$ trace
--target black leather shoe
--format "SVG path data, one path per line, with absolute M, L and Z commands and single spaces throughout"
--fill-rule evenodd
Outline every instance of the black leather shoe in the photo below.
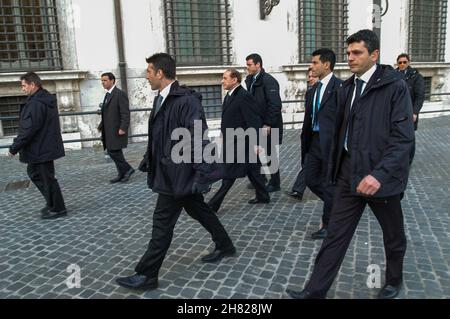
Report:
M 400 285 L 392 285 L 386 284 L 380 291 L 378 295 L 378 299 L 391 299 L 395 298 L 398 294 L 400 289 Z
M 303 194 L 295 191 L 290 191 L 292 192 L 287 192 L 287 195 L 297 199 L 297 200 L 301 201 L 303 197 Z
M 250 200 L 247 202 L 250 204 L 267 203 L 270 203 L 270 199 L 268 200 L 262 200 L 255 198 Z
M 322 228 L 316 232 L 312 233 L 311 238 L 314 239 L 325 239 L 328 233 L 327 230 L 328 229 Z
M 42 215 L 47 214 L 50 209 L 50 208 L 49 206 L 45 206 L 45 207 L 40 210 L 40 211 Z
M 150 290 L 158 288 L 158 279 L 156 278 L 151 278 L 144 275 L 143 275 L 136 274 L 131 276 L 118 278 L 116 279 L 116 283 L 125 288 L 131 289 L 142 290 Z
M 110 180 L 110 183 L 113 184 L 120 182 L 122 180 L 123 176 L 118 176 L 115 178 Z
M 50 211 L 50 210 L 40 216 L 42 217 L 41 218 L 46 220 L 50 219 L 54 219 L 65 216 L 67 215 L 67 211 L 65 210 L 58 212 Z
M 216 249 L 211 253 L 202 257 L 201 259 L 203 263 L 214 263 L 220 261 L 222 258 L 227 257 L 233 256 L 237 253 L 235 247 L 233 247 L 226 249 L 222 250 Z
M 131 176 L 131 175 L 135 173 L 135 171 L 132 167 L 127 173 L 125 173 L 123 177 L 120 181 L 120 182 L 124 183 L 128 182 Z
M 312 293 L 305 289 L 301 291 L 297 291 L 289 289 L 287 289 L 286 292 L 294 299 L 324 299 L 324 297 L 323 296 L 319 296 Z
M 270 185 L 266 186 L 266 188 L 267 192 L 272 193 L 272 192 L 276 192 L 281 190 L 280 186 L 277 186 Z

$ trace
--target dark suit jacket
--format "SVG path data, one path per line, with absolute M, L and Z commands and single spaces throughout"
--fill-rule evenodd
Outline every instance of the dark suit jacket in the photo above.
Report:
M 333 75 L 328 84 L 323 95 L 318 114 L 318 121 L 320 128 L 320 141 L 322 154 L 324 161 L 324 170 L 328 167 L 327 163 L 331 146 L 335 125 L 337 108 L 336 91 L 340 86 L 342 81 Z M 306 100 L 305 107 L 305 115 L 301 137 L 302 141 L 302 163 L 304 162 L 305 156 L 308 152 L 311 144 L 313 131 L 312 124 L 312 120 L 314 97 L 317 87 L 317 82 L 311 89 L 307 91 L 305 99 Z
M 251 93 L 255 98 L 259 108 L 259 111 L 263 119 L 263 124 L 275 128 L 279 128 L 279 143 L 282 144 L 283 129 L 282 104 L 279 85 L 276 79 L 262 69 L 253 86 L 253 89 Z M 253 75 L 248 75 L 245 81 L 248 91 L 250 91 Z
M 128 140 L 128 131 L 130 120 L 129 100 L 125 92 L 116 87 L 115 87 L 110 98 L 102 107 L 101 112 L 102 120 L 98 127 L 102 134 L 102 140 L 104 148 L 110 150 L 119 150 L 127 147 Z M 120 136 L 117 132 L 121 129 L 127 133 L 126 135 Z
M 226 130 L 228 128 L 236 129 L 241 128 L 245 130 L 253 127 L 257 133 L 262 126 L 262 119 L 258 112 L 258 106 L 254 98 L 242 86 L 238 86 L 228 98 L 224 102 L 222 115 L 221 130 L 223 138 L 223 146 L 222 150 L 224 155 L 223 159 L 225 163 L 224 176 L 226 178 L 238 178 L 246 176 L 246 165 L 248 162 L 249 156 L 248 152 L 253 152 L 253 147 L 255 144 L 250 144 L 248 140 L 239 139 L 240 143 L 245 143 L 245 163 L 238 163 L 237 161 L 239 152 L 235 145 L 238 143 L 238 138 L 236 137 L 231 140 L 227 139 Z M 234 160 L 231 164 L 226 158 L 227 153 L 226 150 L 234 149 Z

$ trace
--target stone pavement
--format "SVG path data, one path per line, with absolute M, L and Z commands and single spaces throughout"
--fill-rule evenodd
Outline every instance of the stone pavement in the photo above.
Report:
M 209 235 L 200 225 L 183 213 L 176 227 L 173 242 L 160 273 L 160 288 L 154 291 L 134 292 L 118 287 L 113 280 L 117 277 L 132 274 L 135 265 L 145 250 L 151 233 L 152 217 L 156 196 L 146 186 L 146 176 L 139 172 L 127 184 L 111 185 L 107 181 L 115 175 L 114 164 L 105 162 L 102 151 L 91 149 L 69 152 L 65 158 L 57 161 L 57 172 L 69 212 L 68 217 L 52 221 L 41 221 L 39 211 L 43 204 L 43 200 L 34 185 L 25 190 L 3 191 L 7 182 L 27 180 L 26 167 L 15 159 L 0 157 L 0 298 L 226 298 L 276 299 L 287 298 L 285 288 L 302 288 L 310 273 L 321 242 L 309 240 L 310 234 L 318 228 L 322 205 L 309 191 L 302 202 L 289 198 L 284 192 L 289 190 L 300 167 L 298 131 L 288 131 L 281 153 L 282 192 L 274 193 L 271 204 L 256 206 L 247 205 L 247 200 L 253 197 L 252 191 L 246 189 L 247 180 L 242 179 L 233 187 L 220 212 L 220 218 L 233 239 L 238 250 L 237 258 L 227 258 L 216 264 L 202 264 L 199 258 L 213 248 Z M 450 230 L 449 223 L 450 201 L 450 117 L 421 120 L 417 138 L 417 151 L 408 189 L 403 203 L 408 246 L 404 269 L 404 287 L 399 298 L 450 298 Z M 379 264 L 384 279 L 384 252 L 381 230 L 373 214 L 368 210 L 361 220 L 338 277 L 328 295 L 329 298 L 375 298 L 379 289 L 369 289 L 366 284 L 368 276 L 367 267 L 372 264 Z M 136 168 L 141 159 L 146 144 L 132 144 L 125 152 L 126 156 Z M 65 282 L 72 273 L 67 269 L 72 263 L 80 267 L 81 287 L 69 289 Z

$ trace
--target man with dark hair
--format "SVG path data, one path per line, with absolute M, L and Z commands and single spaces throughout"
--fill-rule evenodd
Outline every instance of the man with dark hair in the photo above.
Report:
M 172 134 L 176 129 L 190 132 L 191 143 L 186 143 L 191 146 L 187 152 L 192 155 L 196 153 L 195 148 L 199 145 L 202 149 L 210 142 L 205 140 L 195 141 L 194 126 L 200 124 L 202 134 L 201 139 L 207 128 L 205 116 L 201 101 L 201 95 L 185 86 L 181 86 L 175 79 L 176 73 L 176 66 L 175 61 L 169 54 L 159 53 L 148 58 L 147 78 L 153 91 L 158 89 L 158 95 L 155 99 L 149 122 L 149 132 L 148 149 L 139 167 L 141 171 L 148 172 L 148 185 L 154 192 L 159 193 L 153 217 L 153 227 L 151 239 L 147 250 L 136 267 L 134 275 L 116 280 L 119 285 L 131 289 L 156 289 L 158 285 L 158 277 L 159 271 L 172 240 L 174 227 L 183 209 L 196 220 L 210 233 L 215 244 L 215 248 L 213 252 L 203 257 L 202 261 L 206 263 L 218 262 L 225 257 L 234 255 L 236 251 L 231 239 L 215 214 L 204 201 L 203 193 L 207 191 L 203 186 L 207 181 L 209 167 L 203 160 L 197 161 L 191 157 L 191 162 L 176 163 L 172 157 L 173 146 L 185 141 L 182 138 L 172 141 Z
M 395 71 L 389 66 L 377 64 L 380 46 L 378 37 L 372 30 L 361 30 L 347 39 L 347 49 L 348 63 L 353 76 L 344 82 L 337 92 L 338 108 L 335 133 L 330 156 L 329 174 L 330 180 L 337 184 L 328 232 L 317 256 L 312 274 L 304 290 L 300 292 L 288 289 L 287 293 L 294 298 L 302 299 L 325 298 L 338 272 L 359 221 L 367 205 L 372 209 L 382 229 L 386 259 L 386 283 L 377 296 L 383 299 L 393 298 L 398 295 L 402 279 L 403 260 L 406 249 L 406 243 L 401 202 L 407 184 L 410 165 L 409 160 L 414 146 L 414 134 L 412 104 L 407 86 L 400 73 Z
M 97 129 L 102 133 L 102 141 L 104 147 L 115 164 L 118 172 L 118 176 L 110 181 L 112 184 L 120 182 L 124 183 L 127 182 L 135 171 L 125 159 L 123 153 L 123 148 L 126 148 L 128 143 L 128 131 L 130 120 L 130 116 L 129 103 L 127 94 L 115 85 L 116 77 L 110 72 L 102 74 L 101 79 L 102 85 L 106 91 L 106 94 L 101 109 L 102 120 Z
M 253 144 L 251 140 L 247 140 L 242 136 L 231 137 L 227 136 L 227 130 L 231 129 L 236 130 L 241 129 L 245 131 L 249 129 L 253 129 L 255 133 L 254 138 L 257 138 L 257 133 L 262 126 L 262 120 L 258 112 L 258 107 L 253 97 L 241 85 L 242 78 L 240 73 L 235 69 L 228 69 L 223 73 L 222 86 L 228 92 L 224 100 L 221 124 L 222 142 L 222 157 L 224 161 L 224 167 L 223 174 L 225 177 L 222 181 L 221 187 L 208 203 L 214 212 L 218 212 L 225 197 L 235 182 L 237 178 L 248 177 L 255 189 L 256 196 L 254 197 L 260 202 L 270 202 L 270 196 L 266 190 L 264 181 L 260 172 L 260 166 L 250 162 L 250 156 L 249 152 L 253 152 L 257 145 Z M 239 154 L 238 143 L 245 144 L 245 161 L 238 161 L 239 157 L 244 154 Z M 233 155 L 232 161 L 228 158 L 231 151 Z M 252 141 L 257 143 L 257 140 Z
M 334 187 L 326 182 L 326 176 L 328 163 L 328 159 L 335 125 L 337 104 L 336 97 L 336 91 L 343 82 L 333 74 L 336 58 L 333 51 L 329 49 L 323 48 L 313 52 L 311 66 L 312 73 L 320 79 L 307 93 L 305 100 L 305 118 L 301 135 L 302 157 L 302 164 L 304 164 L 306 186 L 324 202 L 322 220 L 322 224 L 319 230 L 311 235 L 313 239 L 322 239 L 326 237 L 327 233 L 327 227 L 329 223 L 334 191 Z
M 64 149 L 61 133 L 58 110 L 56 98 L 42 87 L 42 82 L 37 74 L 30 72 L 21 77 L 21 83 L 22 91 L 28 95 L 28 99 L 25 105 L 21 106 L 19 125 L 19 132 L 13 143 L 9 149 L 9 155 L 14 156 L 20 152 L 20 161 L 28 164 L 27 171 L 29 177 L 44 197 L 46 201 L 46 205 L 41 211 L 41 219 L 53 219 L 67 215 L 66 208 L 59 184 L 55 176 L 54 160 L 58 159 L 66 155 Z
M 405 53 L 401 53 L 397 58 L 397 70 L 403 74 L 407 83 L 411 96 L 413 107 L 413 111 L 414 127 L 417 131 L 420 110 L 422 109 L 425 98 L 425 88 L 424 79 L 417 69 L 411 67 L 410 65 L 411 61 L 409 55 Z
M 264 71 L 262 59 L 260 55 L 255 53 L 248 56 L 246 60 L 248 75 L 245 81 L 248 90 L 255 98 L 259 107 L 261 115 L 263 119 L 263 128 L 266 136 L 270 136 L 272 130 L 278 130 L 279 134 L 279 141 L 276 141 L 276 145 L 272 145 L 271 138 L 268 139 L 267 148 L 267 155 L 272 156 L 272 149 L 276 149 L 277 154 L 273 156 L 278 162 L 278 156 L 279 146 L 282 142 L 283 129 L 282 108 L 279 85 L 276 79 Z M 278 168 L 275 173 L 271 174 L 271 178 L 267 186 L 268 192 L 280 191 L 280 173 Z M 259 202 L 256 198 L 250 203 L 257 203 Z

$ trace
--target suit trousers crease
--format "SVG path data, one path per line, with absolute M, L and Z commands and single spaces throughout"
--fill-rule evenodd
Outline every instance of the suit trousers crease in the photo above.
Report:
M 111 158 L 114 162 L 116 166 L 118 173 L 118 175 L 122 177 L 132 168 L 129 163 L 125 160 L 124 156 L 123 151 L 122 149 L 118 150 L 107 150 L 108 153 Z
M 335 187 L 327 183 L 326 182 L 326 173 L 324 170 L 324 160 L 321 149 L 319 134 L 314 134 L 311 143 L 307 156 L 307 160 L 304 167 L 306 184 L 310 190 L 324 202 L 323 209 L 322 221 L 325 229 L 329 223 L 331 212 Z
M 54 160 L 49 162 L 34 164 L 28 164 L 27 171 L 28 175 L 30 179 L 38 189 L 46 200 L 46 204 L 48 208 L 52 211 L 56 212 L 60 212 L 66 210 L 64 201 L 60 187 L 55 175 Z
M 177 198 L 167 195 L 159 194 L 153 216 L 152 236 L 146 251 L 135 269 L 136 273 L 144 275 L 153 278 L 157 278 L 161 266 L 172 241 L 174 228 L 182 210 L 184 208 L 188 215 L 199 222 L 211 235 L 217 249 L 227 249 L 233 246 L 233 244 L 225 229 L 216 215 L 206 204 L 202 195 L 198 194 L 186 196 L 182 198 Z
M 337 275 L 360 219 L 367 203 L 376 217 L 382 229 L 386 260 L 386 284 L 397 285 L 401 283 L 402 279 L 403 260 L 406 250 L 406 240 L 403 222 L 403 215 L 401 205 L 401 194 L 383 199 L 365 198 L 351 193 L 350 186 L 351 162 L 349 157 L 344 155 L 340 172 L 328 230 L 328 235 L 324 240 L 316 258 L 313 272 L 305 288 L 309 291 L 320 296 L 325 297 L 334 280 Z

